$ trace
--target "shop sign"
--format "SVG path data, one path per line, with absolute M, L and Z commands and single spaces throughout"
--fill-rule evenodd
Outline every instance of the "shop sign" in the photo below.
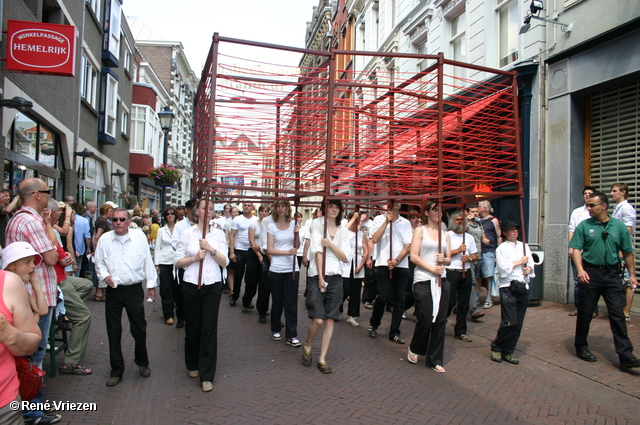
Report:
M 75 66 L 75 52 L 76 30 L 74 26 L 25 21 L 7 20 L 7 36 L 8 43 L 6 63 L 6 69 L 10 71 L 51 75 L 74 76 Z

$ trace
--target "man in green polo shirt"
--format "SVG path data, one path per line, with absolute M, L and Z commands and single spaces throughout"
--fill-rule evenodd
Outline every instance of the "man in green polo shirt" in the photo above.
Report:
M 578 225 L 568 246 L 573 249 L 572 259 L 578 272 L 580 308 L 578 312 L 574 344 L 579 358 L 588 362 L 594 362 L 598 359 L 588 350 L 587 338 L 593 310 L 600 296 L 604 297 L 607 307 L 616 350 L 620 360 L 620 369 L 640 367 L 640 360 L 633 355 L 633 347 L 628 337 L 623 311 L 626 302 L 623 287 L 623 276 L 619 267 L 618 251 L 622 251 L 625 264 L 630 274 L 630 282 L 632 289 L 637 286 L 634 264 L 634 251 L 628 230 L 623 222 L 607 214 L 608 199 L 605 193 L 597 192 L 585 203 L 591 217 Z

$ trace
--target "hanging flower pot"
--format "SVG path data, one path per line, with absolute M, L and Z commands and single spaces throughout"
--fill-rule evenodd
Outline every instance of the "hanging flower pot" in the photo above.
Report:
M 153 167 L 149 168 L 147 172 L 147 176 L 154 181 L 157 186 L 169 187 L 173 187 L 176 182 L 180 180 L 181 174 L 175 167 L 170 166 L 166 164 L 162 164 L 157 167 Z

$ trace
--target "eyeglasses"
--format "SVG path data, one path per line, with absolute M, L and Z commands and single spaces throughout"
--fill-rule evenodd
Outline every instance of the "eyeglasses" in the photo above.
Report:
M 49 189 L 47 190 L 39 190 L 31 193 L 39 193 L 46 194 L 50 195 L 51 190 Z
M 117 221 L 124 222 L 128 220 L 129 219 L 124 217 L 120 217 L 118 218 L 112 218 L 113 223 L 114 222 L 119 222 Z
M 595 207 L 603 204 L 604 203 L 599 203 L 595 204 L 591 203 L 589 203 L 585 205 L 590 208 L 594 208 Z

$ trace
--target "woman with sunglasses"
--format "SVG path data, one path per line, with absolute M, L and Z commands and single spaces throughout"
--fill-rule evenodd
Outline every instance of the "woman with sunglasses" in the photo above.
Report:
M 166 224 L 157 231 L 156 241 L 154 255 L 154 262 L 159 278 L 160 294 L 162 302 L 162 306 L 165 323 L 170 326 L 174 324 L 174 303 L 176 308 L 175 313 L 177 317 L 177 327 L 180 328 L 184 326 L 184 310 L 181 291 L 174 274 L 174 250 L 172 244 L 173 233 L 176 222 L 176 209 L 173 207 L 167 207 L 163 213 L 163 217 Z

